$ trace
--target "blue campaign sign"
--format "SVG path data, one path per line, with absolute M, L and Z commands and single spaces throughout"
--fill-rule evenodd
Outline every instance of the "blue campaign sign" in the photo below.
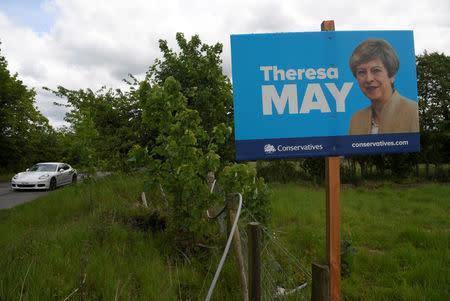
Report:
M 415 57 L 412 31 L 331 31 L 323 32 L 231 35 L 232 68 L 235 124 L 236 155 L 238 160 L 307 157 L 406 152 L 419 151 L 420 145 Z

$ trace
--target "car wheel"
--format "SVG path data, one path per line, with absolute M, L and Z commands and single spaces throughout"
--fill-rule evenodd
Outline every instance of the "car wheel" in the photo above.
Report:
M 53 190 L 56 189 L 56 180 L 55 178 L 51 178 L 49 188 L 49 190 Z
M 73 184 L 77 182 L 77 176 L 75 173 L 72 177 L 72 182 Z

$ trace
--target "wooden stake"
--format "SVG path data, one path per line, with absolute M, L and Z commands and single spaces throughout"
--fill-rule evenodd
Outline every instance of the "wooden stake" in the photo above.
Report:
M 246 278 L 245 274 L 244 259 L 242 252 L 240 236 L 238 226 L 233 235 L 233 246 L 237 260 L 239 277 L 241 285 L 242 293 L 242 301 L 248 301 L 248 290 Z M 236 212 L 238 205 L 238 194 L 227 194 L 227 204 L 229 211 L 229 225 L 230 230 L 233 223 L 236 217 Z
M 260 224 L 256 222 L 252 222 L 247 225 L 248 233 L 248 269 L 249 289 L 248 287 L 250 301 L 261 301 L 261 235 Z
M 148 206 L 146 198 L 145 192 L 142 192 L 141 197 L 143 204 L 145 207 L 149 207 Z
M 340 165 L 340 161 L 339 157 L 325 157 L 326 181 L 326 215 L 327 253 L 327 260 L 330 272 L 330 299 L 333 301 L 341 301 L 341 269 L 340 246 Z M 323 21 L 321 25 L 321 31 L 334 31 L 335 27 L 334 20 Z
M 328 265 L 316 261 L 312 263 L 312 282 L 311 297 L 311 301 L 330 301 L 330 296 L 329 267 Z

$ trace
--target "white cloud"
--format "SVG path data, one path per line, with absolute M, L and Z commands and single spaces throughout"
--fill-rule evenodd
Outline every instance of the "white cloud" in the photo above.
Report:
M 95 0 L 41 0 L 42 12 L 54 16 L 54 22 L 49 31 L 45 33 L 34 31 L 0 11 L 0 35 L 2 54 L 8 59 L 10 71 L 18 73 L 27 85 L 35 88 L 38 93 L 37 100 L 40 109 L 54 125 L 60 125 L 64 114 L 62 109 L 51 105 L 56 98 L 41 89 L 43 85 L 55 89 L 59 84 L 70 89 L 98 89 L 104 85 L 115 88 L 124 86 L 121 81 L 127 74 L 142 75 L 160 54 L 158 46 L 158 39 L 166 39 L 171 47 L 175 47 L 175 32 L 184 32 L 187 38 L 197 33 L 203 41 L 209 44 L 220 42 L 224 45 L 223 66 L 227 75 L 231 74 L 229 34 L 294 31 L 319 31 L 322 20 L 335 20 L 337 30 L 371 30 L 406 29 L 415 31 L 415 45 L 417 55 L 425 50 L 449 53 L 450 45 L 450 3 L 446 0 L 415 1 L 411 0 L 353 1 L 319 1 L 313 0 L 305 1 L 287 0 L 276 3 L 271 0 L 188 1 L 178 0 Z

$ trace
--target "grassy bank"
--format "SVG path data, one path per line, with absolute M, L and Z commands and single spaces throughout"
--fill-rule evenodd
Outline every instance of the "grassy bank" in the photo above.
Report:
M 127 176 L 115 176 L 102 179 L 92 185 L 86 184 L 65 187 L 41 198 L 14 208 L 0 211 L 0 300 L 63 300 L 69 296 L 86 300 L 179 300 L 181 295 L 184 300 L 197 300 L 199 296 L 205 297 L 217 264 L 219 253 L 203 258 L 196 258 L 189 254 L 183 254 L 173 248 L 161 232 L 153 232 L 136 225 L 135 216 L 149 213 L 145 208 L 137 207 L 144 182 L 139 178 Z M 236 287 L 237 281 L 229 268 L 222 274 L 231 280 L 219 282 L 216 296 L 226 300 L 232 300 L 240 294 L 229 286 Z
M 136 207 L 143 185 L 142 179 L 128 176 L 115 176 L 100 180 L 92 186 L 82 185 L 65 187 L 32 202 L 7 210 L 0 210 L 0 300 L 63 300 L 73 293 L 72 299 L 82 296 L 86 300 L 200 300 L 205 298 L 222 250 L 211 250 L 197 254 L 182 254 L 174 249 L 161 232 L 144 231 L 131 222 L 133 215 L 145 209 Z M 341 200 L 342 235 L 358 253 L 345 258 L 349 268 L 342 284 L 344 300 L 449 300 L 450 267 L 450 185 L 424 185 L 406 188 L 385 185 L 375 189 L 343 188 Z M 286 184 L 272 186 L 273 219 L 271 227 L 281 230 L 280 239 L 292 253 L 302 257 L 302 263 L 325 258 L 325 195 L 323 189 L 297 184 Z M 214 295 L 214 300 L 239 300 L 238 284 L 233 257 L 229 257 Z
M 0 237 L 1 243 L 0 254 L 0 300 L 17 300 L 21 295 L 23 300 L 62 300 L 78 289 L 77 294 L 84 294 L 88 300 L 100 299 L 111 300 L 118 296 L 122 300 L 138 299 L 142 296 L 148 299 L 159 300 L 176 300 L 176 291 L 168 289 L 170 277 L 160 277 L 161 273 L 167 273 L 167 260 L 156 247 L 158 238 L 149 240 L 144 233 L 130 229 L 119 222 L 128 203 L 136 201 L 142 183 L 135 179 L 126 179 L 103 180 L 93 189 L 85 185 L 72 186 L 58 190 L 42 198 L 13 209 L 0 211 Z
M 356 250 L 356 254 L 352 256 L 343 255 L 343 260 L 349 264 L 349 270 L 342 283 L 343 300 L 448 300 L 450 296 L 450 221 L 449 217 L 450 207 L 450 185 L 428 185 L 405 188 L 386 185 L 373 191 L 362 188 L 343 189 L 341 197 L 341 237 Z M 285 241 L 293 249 L 305 250 L 304 255 L 310 260 L 325 259 L 325 197 L 323 189 L 304 188 L 298 185 L 276 185 L 273 197 L 273 226 L 286 231 Z

